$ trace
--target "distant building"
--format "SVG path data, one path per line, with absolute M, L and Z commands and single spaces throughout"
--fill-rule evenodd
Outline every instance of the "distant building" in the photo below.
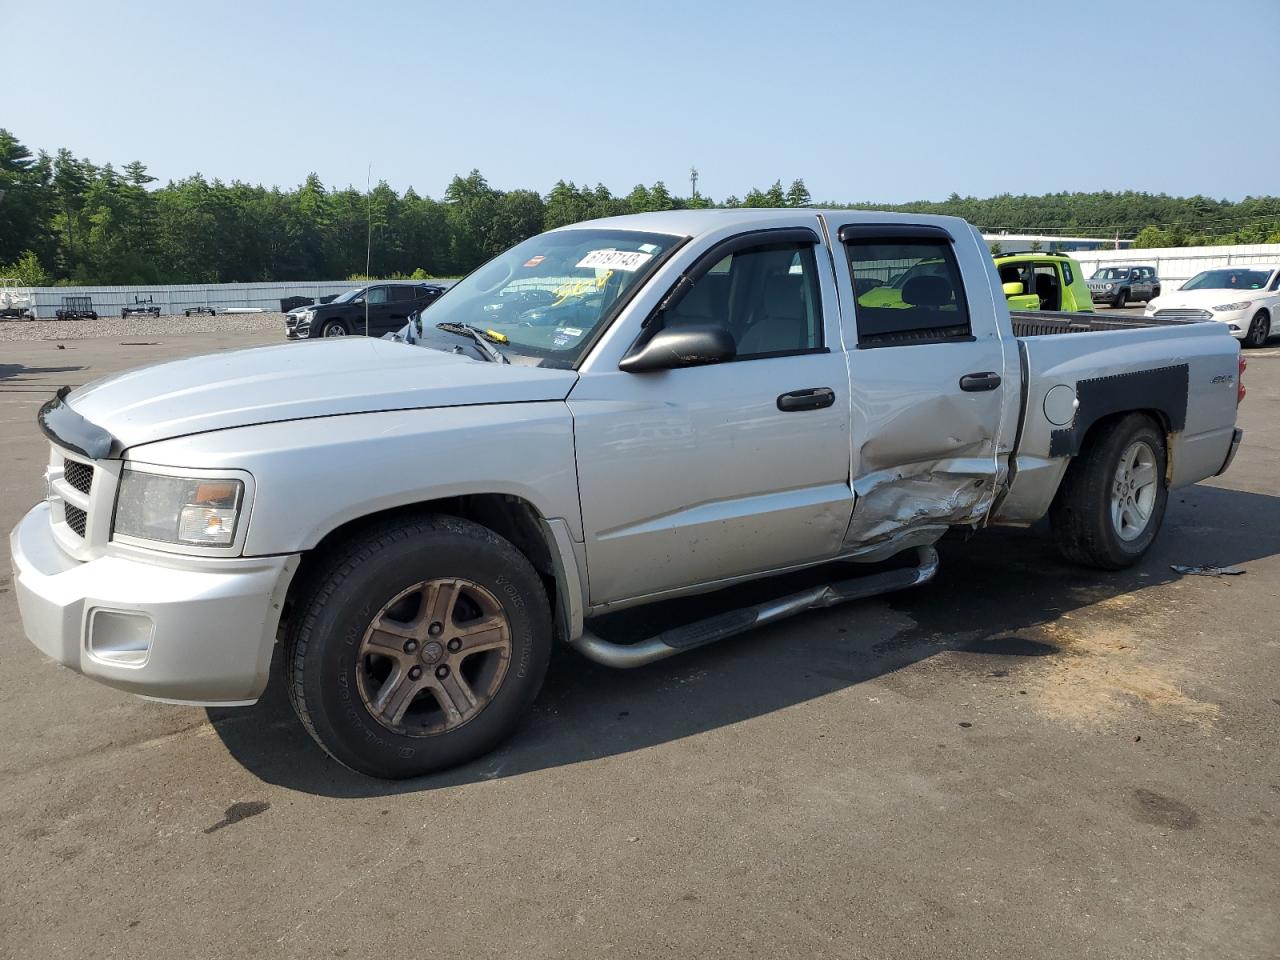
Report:
M 1125 249 L 1132 245 L 1133 240 L 1074 237 L 1028 234 L 996 233 L 987 233 L 983 235 L 988 244 L 999 244 L 1001 252 L 1008 253 L 1026 252 L 1035 249 L 1050 252 L 1065 252 Z

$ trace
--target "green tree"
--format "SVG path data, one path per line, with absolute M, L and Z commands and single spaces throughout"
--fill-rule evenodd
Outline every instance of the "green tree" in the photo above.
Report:
M 811 202 L 811 195 L 802 179 L 795 179 L 785 194 L 785 205 L 789 207 L 801 207 L 808 206 Z
M 53 285 L 53 277 L 46 272 L 33 250 L 26 250 L 14 263 L 6 264 L 0 264 L 0 277 L 16 279 L 18 286 L 42 287 Z

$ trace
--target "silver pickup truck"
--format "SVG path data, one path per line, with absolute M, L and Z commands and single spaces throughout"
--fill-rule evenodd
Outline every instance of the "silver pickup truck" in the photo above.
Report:
M 1011 316 L 982 236 L 959 219 L 840 211 L 742 209 L 649 214 L 578 224 L 525 240 L 461 281 L 393 339 L 342 338 L 223 353 L 141 368 L 54 397 L 38 415 L 51 444 L 46 495 L 10 535 L 17 594 L 27 636 L 48 657 L 115 688 L 168 702 L 249 705 L 263 693 L 277 642 L 298 717 L 339 762 L 376 777 L 410 777 L 479 755 L 512 731 L 539 691 L 555 640 L 609 666 L 635 667 L 799 612 L 926 582 L 938 567 L 933 545 L 949 528 L 1031 524 L 1048 513 L 1060 549 L 1074 561 L 1112 570 L 1138 561 L 1160 529 L 1169 490 L 1225 471 L 1239 443 L 1240 349 L 1223 325 L 1041 313 Z M 600 614 L 835 561 L 850 561 L 837 581 L 679 626 L 635 643 L 601 634 Z

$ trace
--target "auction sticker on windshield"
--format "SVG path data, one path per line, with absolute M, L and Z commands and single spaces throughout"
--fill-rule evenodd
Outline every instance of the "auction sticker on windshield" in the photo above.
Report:
M 576 264 L 576 268 L 598 268 L 613 269 L 631 272 L 637 270 L 652 258 L 652 254 L 640 252 L 624 251 L 607 249 L 591 251 L 580 261 Z

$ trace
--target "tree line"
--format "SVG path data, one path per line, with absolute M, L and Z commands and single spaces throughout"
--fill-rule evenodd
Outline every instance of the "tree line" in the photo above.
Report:
M 638 212 L 707 207 L 801 207 L 813 204 L 803 179 L 717 200 L 703 195 L 678 196 L 661 181 L 618 196 L 605 187 L 558 181 L 546 195 L 530 189 L 498 190 L 477 171 L 454 178 L 438 201 L 410 188 L 399 194 L 384 182 L 369 190 L 327 188 L 314 173 L 291 191 L 194 175 L 159 186 L 142 162 L 100 166 L 65 149 L 34 154 L 7 130 L 0 129 L 0 274 L 37 287 L 56 283 L 137 285 L 171 283 L 310 280 L 361 275 L 430 277 L 461 275 L 515 243 L 544 230 L 593 218 Z M 1202 243 L 1280 242 L 1280 197 L 1252 197 L 1237 201 L 1132 192 L 979 197 L 953 195 L 946 200 L 898 204 L 828 203 L 823 206 L 959 215 L 987 231 L 1136 239 L 1139 246 L 1175 246 Z

